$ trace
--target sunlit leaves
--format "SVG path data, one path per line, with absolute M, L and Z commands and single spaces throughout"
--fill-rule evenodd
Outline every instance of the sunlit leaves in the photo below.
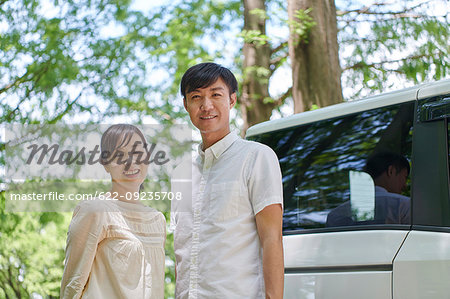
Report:
M 449 55 L 450 51 L 448 44 L 450 37 L 449 23 L 448 16 L 442 15 L 438 10 L 431 10 L 431 6 L 439 1 L 419 1 L 415 5 L 406 3 L 402 6 L 398 3 L 381 3 L 369 5 L 364 9 L 351 11 L 338 17 L 338 22 L 341 28 L 339 35 L 340 42 L 341 58 L 343 69 L 343 84 L 353 88 L 356 92 L 347 96 L 354 98 L 389 89 L 396 89 L 417 83 L 441 79 L 447 76 L 450 65 Z

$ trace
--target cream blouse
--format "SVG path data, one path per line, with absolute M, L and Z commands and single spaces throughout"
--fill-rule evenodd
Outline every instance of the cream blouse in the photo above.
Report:
M 164 269 L 165 257 L 164 248 L 166 233 L 166 222 L 162 213 L 138 203 L 131 203 L 109 200 L 94 200 L 81 202 L 75 209 L 68 233 L 66 249 L 65 265 L 61 288 L 61 298 L 93 298 L 97 299 L 106 298 L 130 298 L 134 299 L 145 298 L 164 299 Z

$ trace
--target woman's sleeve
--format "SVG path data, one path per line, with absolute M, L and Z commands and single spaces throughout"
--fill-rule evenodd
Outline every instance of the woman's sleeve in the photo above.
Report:
M 80 298 L 90 275 L 91 269 L 97 250 L 97 246 L 104 237 L 105 232 L 104 227 L 104 212 L 89 208 L 90 204 L 82 203 L 75 208 L 72 220 L 69 227 L 66 246 L 65 263 L 64 272 L 61 285 L 60 298 Z

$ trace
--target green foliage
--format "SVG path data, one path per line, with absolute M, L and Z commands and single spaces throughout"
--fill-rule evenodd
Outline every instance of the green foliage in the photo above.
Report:
M 312 8 L 309 8 L 304 10 L 300 9 L 295 12 L 294 16 L 294 20 L 288 20 L 287 22 L 290 27 L 291 33 L 294 37 L 296 43 L 302 42 L 306 44 L 308 43 L 308 37 L 311 29 L 317 24 L 310 15 Z
M 162 93 L 162 99 L 175 106 L 180 105 L 181 101 L 177 96 L 179 92 L 179 84 L 182 75 L 186 69 L 195 64 L 207 61 L 216 61 L 224 58 L 225 53 L 230 51 L 229 42 L 225 36 L 228 30 L 233 29 L 233 23 L 241 17 L 240 3 L 236 1 L 220 1 L 193 0 L 189 1 L 183 1 L 161 6 L 152 20 L 154 25 L 153 37 L 155 42 L 149 48 L 150 54 L 158 65 L 158 69 L 162 70 L 169 76 Z
M 101 121 L 107 115 L 126 113 L 137 116 L 138 120 L 147 114 L 162 122 L 181 116 L 180 109 L 173 109 L 160 99 L 161 88 L 152 71 L 152 57 L 149 49 L 159 49 L 160 32 L 156 33 L 149 25 L 157 19 L 159 15 L 145 14 L 139 11 L 131 10 L 129 0 L 103 1 L 84 0 L 76 2 L 28 0 L 5 1 L 0 7 L 0 50 L 5 54 L 0 56 L 0 108 L 2 112 L 1 121 L 6 122 L 32 123 L 44 120 L 51 123 L 60 119 L 68 121 L 81 114 L 89 121 Z
M 0 298 L 29 298 L 35 295 L 40 295 L 46 298 L 58 298 L 61 278 L 62 276 L 66 233 L 70 219 L 70 213 L 34 213 L 30 212 L 18 213 L 9 213 L 5 211 L 5 192 L 0 193 L 0 236 L 2 241 L 0 245 Z
M 356 90 L 349 98 L 355 98 L 376 93 L 388 89 L 397 89 L 408 85 L 437 80 L 448 77 L 450 48 L 448 42 L 450 38 L 450 30 L 448 24 L 448 16 L 440 14 L 439 10 L 431 14 L 433 1 L 421 1 L 417 4 L 402 6 L 396 3 L 389 4 L 369 5 L 364 12 L 357 11 L 341 12 L 338 18 L 340 29 L 339 37 L 343 70 L 343 86 L 351 86 Z
M 261 33 L 261 31 L 257 30 L 242 30 L 240 34 L 238 36 L 242 38 L 243 38 L 244 42 L 247 43 L 258 45 L 262 45 L 266 44 L 270 40 L 268 36 Z
M 254 9 L 250 11 L 250 14 L 258 16 L 261 20 L 265 20 L 269 19 L 269 17 L 266 10 L 260 9 Z

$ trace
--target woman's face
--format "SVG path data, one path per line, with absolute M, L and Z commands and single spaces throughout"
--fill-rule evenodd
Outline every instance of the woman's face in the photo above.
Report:
M 145 179 L 147 174 L 148 166 L 145 162 L 148 153 L 144 146 L 144 141 L 138 134 L 134 133 L 128 143 L 121 147 L 116 149 L 112 155 L 114 158 L 109 164 L 105 165 L 106 171 L 110 173 L 113 182 L 121 184 L 130 184 L 130 187 L 140 186 Z

